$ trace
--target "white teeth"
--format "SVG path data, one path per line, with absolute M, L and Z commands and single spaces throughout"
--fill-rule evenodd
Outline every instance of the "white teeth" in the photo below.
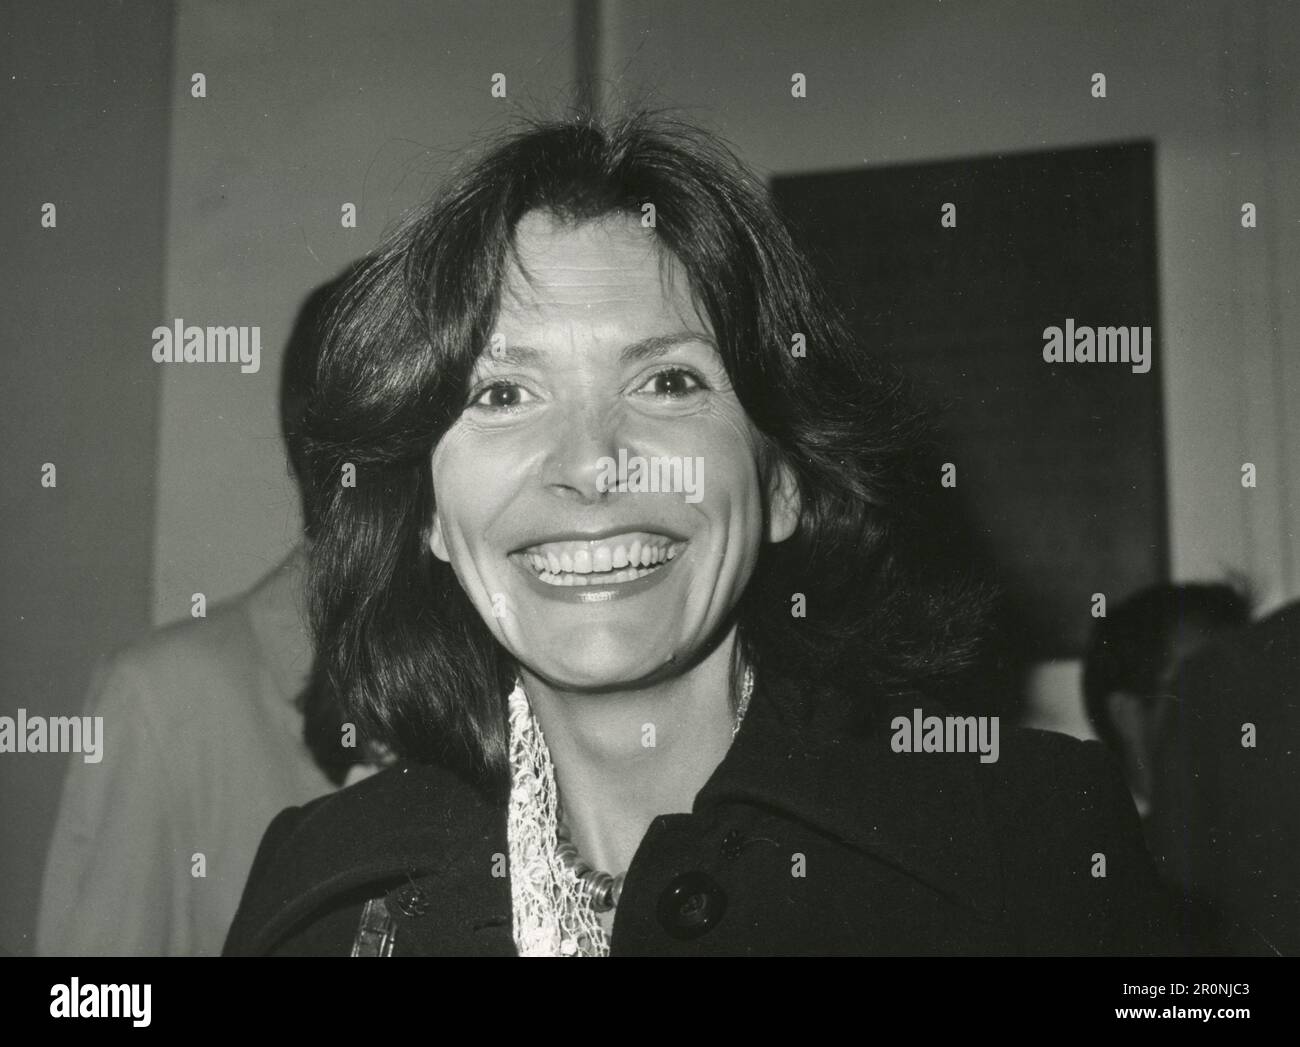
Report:
M 617 583 L 642 577 L 674 558 L 683 546 L 664 536 L 655 536 L 652 540 L 636 535 L 629 544 L 609 540 L 584 542 L 578 541 L 547 543 L 550 547 L 538 547 L 521 553 L 521 563 L 529 566 L 545 583 L 562 586 Z
M 635 580 L 649 575 L 654 568 L 646 568 L 632 569 L 628 568 L 614 573 L 612 577 L 593 580 L 589 576 L 575 573 L 555 574 L 547 571 L 540 574 L 539 579 L 546 584 L 561 587 L 614 584 L 622 583 Z

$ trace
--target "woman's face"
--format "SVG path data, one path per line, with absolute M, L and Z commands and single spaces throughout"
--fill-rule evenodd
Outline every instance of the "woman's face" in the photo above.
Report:
M 504 287 L 495 336 L 476 364 L 464 412 L 438 444 L 431 459 L 436 506 L 429 544 L 437 557 L 449 562 L 489 628 L 516 660 L 553 685 L 574 690 L 617 689 L 676 674 L 692 662 L 733 609 L 753 571 L 761 542 L 788 538 L 797 523 L 798 503 L 793 478 L 785 468 L 760 476 L 758 441 L 713 344 L 711 327 L 694 309 L 685 273 L 676 259 L 665 258 L 635 216 L 620 216 L 572 226 L 535 211 L 518 223 L 517 246 L 527 277 L 513 267 Z

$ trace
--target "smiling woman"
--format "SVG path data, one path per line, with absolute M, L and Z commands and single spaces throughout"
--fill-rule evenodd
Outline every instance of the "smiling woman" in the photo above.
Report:
M 757 180 L 705 132 L 642 113 L 607 125 L 588 118 L 531 126 L 492 147 L 357 270 L 330 325 L 309 415 L 313 620 L 329 683 L 370 736 L 402 757 L 400 764 L 334 796 L 284 813 L 269 827 L 227 944 L 227 953 L 495 953 L 537 955 L 877 952 L 1139 952 L 1162 947 L 1153 874 L 1127 797 L 1098 746 L 1008 730 L 993 763 L 969 753 L 900 752 L 890 744 L 893 713 L 932 707 L 975 652 L 984 605 L 977 589 L 932 584 L 909 559 L 924 425 L 890 374 L 846 337 Z M 634 483 L 609 483 L 608 461 L 699 462 L 691 485 Z M 356 486 L 338 482 L 350 463 Z

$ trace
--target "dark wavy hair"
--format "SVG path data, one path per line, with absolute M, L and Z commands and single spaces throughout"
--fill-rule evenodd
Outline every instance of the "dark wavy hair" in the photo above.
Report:
M 587 115 L 528 123 L 500 139 L 459 173 L 433 201 L 409 214 L 347 281 L 327 328 L 304 430 L 304 458 L 312 525 L 309 587 L 312 619 L 324 680 L 365 733 L 410 760 L 450 762 L 485 785 L 503 785 L 508 771 L 505 703 L 517 666 L 488 630 L 448 566 L 431 555 L 427 540 L 434 504 L 429 455 L 464 408 L 470 371 L 490 339 L 518 222 L 527 212 L 544 211 L 573 224 L 655 205 L 657 241 L 685 267 L 696 302 L 708 316 L 733 387 L 769 453 L 779 456 L 797 476 L 803 506 L 796 533 L 784 543 L 763 545 L 753 576 L 736 609 L 737 654 L 754 667 L 760 687 L 796 715 L 829 689 L 853 696 L 930 693 L 972 662 L 987 606 L 982 588 L 925 579 L 909 550 L 926 490 L 938 487 L 939 473 L 920 475 L 930 432 L 897 375 L 850 338 L 761 183 L 718 138 L 667 115 L 643 111 L 606 120 Z M 806 617 L 792 616 L 793 595 L 804 594 Z M 355 466 L 355 487 L 340 483 L 345 464 Z M 792 352 L 796 334 L 804 335 L 805 352 Z

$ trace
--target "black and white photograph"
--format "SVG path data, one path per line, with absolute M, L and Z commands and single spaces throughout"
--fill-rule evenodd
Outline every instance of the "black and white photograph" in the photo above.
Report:
M 476 968 L 248 967 L 251 957 L 860 958 L 864 991 L 920 1004 L 916 983 L 955 979 L 1012 1028 L 1029 1020 L 998 980 L 1079 1028 L 1271 1022 L 1286 1004 L 1274 960 L 1300 952 L 1300 2 L 1263 0 L 6 0 L 0 18 L 3 507 L 0 759 L 0 943 L 7 1009 L 59 1026 L 193 1029 L 197 983 L 277 1001 L 294 984 L 347 1001 L 451 989 Z

